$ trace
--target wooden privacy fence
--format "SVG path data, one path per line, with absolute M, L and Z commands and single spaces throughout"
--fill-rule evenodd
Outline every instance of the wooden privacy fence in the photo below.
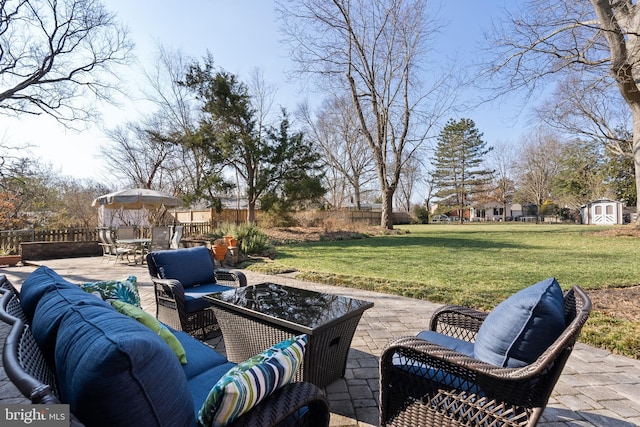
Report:
M 0 253 L 19 254 L 20 243 L 27 242 L 85 242 L 98 241 L 97 228 L 65 228 L 63 229 L 32 229 L 0 231 Z M 183 237 L 207 235 L 216 229 L 221 223 L 226 222 L 239 224 L 245 222 L 247 218 L 247 210 L 226 209 L 218 214 L 214 209 L 206 210 L 178 211 L 174 212 L 175 224 L 183 224 Z M 309 211 L 317 220 L 322 221 L 331 218 L 357 223 L 365 223 L 371 225 L 379 225 L 381 212 L 369 211 Z M 410 223 L 410 218 L 407 212 L 393 212 L 394 224 Z M 256 210 L 256 220 L 260 220 L 261 212 Z

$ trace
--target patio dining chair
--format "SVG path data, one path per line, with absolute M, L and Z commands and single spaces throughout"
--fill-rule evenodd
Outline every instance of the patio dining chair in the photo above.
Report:
M 415 336 L 395 339 L 383 350 L 380 362 L 380 426 L 535 426 L 543 412 L 553 389 L 575 344 L 577 338 L 590 313 L 592 301 L 580 287 L 574 285 L 564 296 L 556 280 L 551 278 L 518 292 L 497 306 L 490 314 L 459 306 L 445 306 L 438 310 L 431 319 L 430 329 Z
M 135 251 L 131 246 L 123 246 L 117 245 L 116 241 L 113 239 L 111 231 L 107 230 L 104 236 L 107 243 L 111 249 L 111 253 L 114 259 L 114 263 L 119 260 L 124 261 L 125 257 L 126 257 L 128 263 L 130 261 L 129 256 L 131 254 Z
M 135 237 L 135 227 L 133 226 L 120 226 L 116 231 L 117 235 L 117 239 L 134 239 Z
M 154 251 L 162 250 L 166 250 L 170 248 L 171 235 L 171 231 L 169 227 L 165 226 L 154 226 L 151 230 L 151 241 L 149 245 L 149 252 Z
M 178 249 L 180 244 L 180 243 L 183 233 L 184 226 L 180 225 L 177 225 L 173 227 L 170 240 L 170 249 Z
M 111 244 L 107 241 L 106 234 L 111 232 L 108 228 L 100 227 L 98 230 L 98 237 L 99 241 L 98 243 L 102 250 L 103 260 L 108 260 L 113 257 L 113 252 Z

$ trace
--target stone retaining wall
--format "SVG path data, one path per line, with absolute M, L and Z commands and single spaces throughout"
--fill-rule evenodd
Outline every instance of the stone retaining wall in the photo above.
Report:
M 30 260 L 40 260 L 62 258 L 68 258 L 92 256 L 102 256 L 102 251 L 97 241 L 84 241 L 82 242 L 24 242 L 20 243 L 21 253 L 23 262 Z

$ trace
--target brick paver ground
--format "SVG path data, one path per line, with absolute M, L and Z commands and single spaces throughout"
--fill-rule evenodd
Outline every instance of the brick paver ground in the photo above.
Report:
M 374 307 L 364 313 L 352 342 L 345 376 L 325 388 L 331 407 L 331 426 L 378 426 L 378 359 L 383 349 L 390 339 L 406 335 L 414 335 L 427 327 L 428 321 L 438 304 L 380 293 L 299 281 L 292 275 L 269 276 L 245 271 L 250 284 L 268 281 L 320 291 L 334 293 L 374 302 Z M 640 361 L 620 356 L 579 343 L 574 350 L 553 393 L 540 425 L 545 427 L 566 426 L 640 426 Z M 145 266 L 106 263 L 99 258 L 77 258 L 42 262 L 76 283 L 98 280 L 122 278 L 131 275 L 137 276 L 144 309 L 155 314 L 155 306 L 151 282 Z M 0 374 L 0 403 L 24 402 L 1 369 Z M 35 266 L 0 268 L 0 274 L 4 274 L 18 287 Z M 224 352 L 224 343 L 221 338 L 210 341 L 219 351 Z M 6 328 L 0 326 L 0 340 L 6 333 Z

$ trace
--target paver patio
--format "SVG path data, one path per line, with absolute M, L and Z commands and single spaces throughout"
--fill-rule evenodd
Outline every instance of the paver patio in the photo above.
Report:
M 374 307 L 365 312 L 358 326 L 349 355 L 345 377 L 329 385 L 325 389 L 331 404 L 331 426 L 378 426 L 378 359 L 383 349 L 390 339 L 406 335 L 413 335 L 426 328 L 430 317 L 439 304 L 381 293 L 300 281 L 293 275 L 265 275 L 245 271 L 249 284 L 269 281 L 286 285 L 343 295 L 374 302 Z M 553 393 L 540 425 L 548 427 L 563 426 L 640 426 L 640 361 L 620 356 L 579 343 L 574 350 Z M 98 257 L 40 261 L 71 281 L 78 283 L 98 280 L 122 278 L 132 274 L 137 277 L 143 308 L 155 315 L 153 288 L 145 265 L 107 264 Z M 0 403 L 26 402 L 8 380 L 2 369 L 0 373 Z M 4 274 L 18 287 L 35 266 L 0 268 L 0 274 Z M 224 341 L 220 338 L 209 341 L 220 351 L 224 351 Z M 7 327 L 0 327 L 0 336 L 5 336 Z

